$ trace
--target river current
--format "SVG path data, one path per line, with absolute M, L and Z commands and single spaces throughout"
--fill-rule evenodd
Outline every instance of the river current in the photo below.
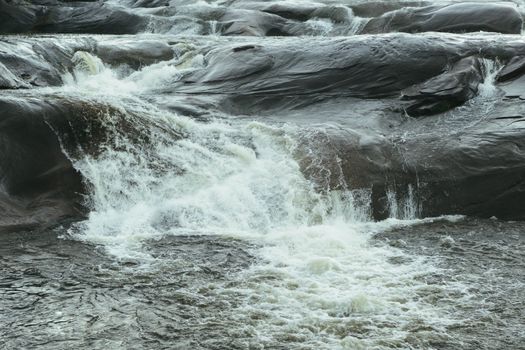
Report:
M 110 136 L 95 155 L 79 150 L 63 150 L 83 177 L 90 192 L 83 199 L 90 212 L 85 219 L 46 229 L 0 234 L 0 349 L 471 349 L 524 349 L 525 225 L 520 222 L 472 218 L 456 215 L 422 218 L 415 190 L 401 196 L 389 192 L 389 218 L 374 222 L 370 206 L 372 191 L 350 189 L 343 175 L 344 169 L 325 165 L 325 160 L 338 165 L 338 154 L 325 139 L 345 122 L 337 118 L 308 116 L 308 124 L 299 115 L 231 116 L 216 113 L 200 119 L 158 107 L 165 102 L 160 91 L 204 63 L 197 48 L 220 41 L 214 21 L 209 21 L 210 35 L 194 37 L 190 29 L 173 39 L 180 41 L 178 58 L 131 71 L 127 66 L 109 67 L 93 54 L 81 51 L 74 54 L 75 70 L 63 76 L 64 86 L 38 88 L 37 95 L 81 99 L 107 107 L 100 110 Z M 490 82 L 500 63 L 487 60 L 486 78 L 481 94 L 466 107 L 482 115 L 498 97 Z M 309 20 L 310 35 L 352 35 L 359 25 L 345 33 L 335 32 L 329 19 Z M 442 127 L 442 119 L 421 129 L 414 127 L 410 132 L 421 134 Z M 76 36 L 56 34 L 45 40 L 76 40 Z M 122 128 L 122 117 L 136 130 L 132 135 Z M 147 32 L 136 37 L 147 39 L 158 35 Z M 261 40 L 280 42 L 289 39 L 267 38 Z

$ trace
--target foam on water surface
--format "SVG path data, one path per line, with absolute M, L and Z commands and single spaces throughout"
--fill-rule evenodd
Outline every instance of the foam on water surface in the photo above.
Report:
M 211 120 L 204 123 L 161 110 L 133 96 L 139 91 L 133 77 L 144 83 L 145 71 L 123 78 L 107 67 L 87 74 L 75 72 L 76 80 L 70 80 L 70 87 L 80 86 L 99 98 L 103 86 L 128 86 L 112 93 L 106 88 L 106 100 L 131 118 L 146 119 L 145 125 L 161 125 L 161 128 L 137 129 L 148 138 L 148 143 L 138 143 L 113 125 L 111 113 L 105 116 L 114 139 L 97 157 L 86 155 L 74 160 L 75 166 L 87 180 L 90 190 L 88 201 L 91 210 L 88 219 L 70 228 L 70 237 L 104 246 L 116 259 L 136 261 L 145 268 L 155 269 L 159 261 L 142 250 L 150 241 L 171 235 L 216 235 L 244 240 L 254 244 L 258 262 L 234 277 L 234 283 L 219 292 L 226 298 L 230 295 L 242 296 L 235 312 L 249 330 L 263 343 L 276 343 L 281 336 L 295 337 L 310 348 L 325 349 L 381 348 L 383 343 L 404 347 L 412 324 L 432 329 L 436 337 L 446 337 L 443 327 L 453 322 L 445 312 L 420 297 L 428 287 L 425 278 L 439 270 L 430 261 L 407 255 L 400 250 L 371 240 L 374 234 L 405 225 L 415 225 L 435 220 L 455 220 L 459 218 L 416 219 L 415 201 L 410 197 L 398 207 L 396 200 L 391 201 L 391 219 L 376 223 L 369 220 L 369 202 L 360 200 L 364 194 L 347 190 L 344 183 L 338 191 L 320 192 L 302 173 L 297 157 L 298 139 L 305 130 L 289 125 L 273 126 L 258 122 Z M 352 327 L 368 327 L 367 337 L 358 338 Z M 159 65 L 145 69 L 171 72 L 177 76 L 172 67 Z M 431 287 L 446 290 L 460 287 L 451 285 Z M 124 94 L 134 103 L 121 102 Z

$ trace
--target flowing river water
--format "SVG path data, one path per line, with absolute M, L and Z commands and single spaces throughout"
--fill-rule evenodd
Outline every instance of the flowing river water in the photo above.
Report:
M 183 61 L 150 65 L 130 74 L 125 67 L 109 67 L 94 55 L 77 51 L 75 71 L 64 76 L 64 86 L 39 88 L 38 94 L 83 99 L 108 106 L 100 112 L 112 137 L 96 156 L 63 148 L 90 188 L 84 200 L 90 214 L 83 220 L 47 229 L 0 234 L 0 349 L 460 349 L 525 349 L 525 223 L 451 216 L 420 219 L 418 201 L 411 191 L 402 201 L 392 192 L 388 198 L 389 219 L 377 222 L 372 219 L 370 191 L 349 189 L 341 169 L 324 167 L 323 157 L 330 157 L 337 164 L 337 152 L 318 152 L 324 135 L 339 122 L 318 118 L 307 125 L 298 118 L 248 117 L 231 118 L 217 113 L 203 120 L 158 108 L 159 97 L 152 93 L 202 64 L 202 56 L 188 54 Z M 499 67 L 490 60 L 481 94 L 468 109 L 488 109 L 495 97 L 489 79 Z M 331 32 L 330 21 L 315 20 L 307 24 L 317 36 Z M 121 115 L 138 130 L 133 136 L 119 128 Z M 216 41 L 217 23 L 210 22 L 211 34 L 206 40 Z M 74 36 L 53 35 L 54 40 L 75 40 Z M 429 127 L 438 129 L 443 121 L 437 120 Z

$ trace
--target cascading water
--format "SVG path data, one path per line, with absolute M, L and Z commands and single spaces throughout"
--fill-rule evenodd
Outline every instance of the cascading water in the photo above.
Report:
M 494 60 L 485 59 L 482 61 L 482 65 L 484 76 L 483 83 L 478 87 L 479 91 L 479 98 L 488 100 L 493 99 L 498 96 L 498 89 L 495 84 L 495 80 L 498 73 L 502 67 L 501 63 Z
M 214 35 L 215 36 L 220 34 L 220 33 L 218 25 L 219 25 L 217 20 L 210 20 L 209 23 L 210 31 L 210 35 Z
M 201 349 L 205 350 L 298 349 L 429 349 L 519 349 L 523 342 L 524 228 L 522 215 L 524 158 L 522 89 L 525 46 L 519 32 L 524 20 L 518 10 L 506 3 L 314 1 L 200 1 L 118 0 L 90 2 L 0 0 L 0 31 L 32 34 L 3 37 L 0 41 L 0 299 L 0 349 Z
M 114 139 L 95 157 L 86 155 L 73 161 L 87 182 L 90 194 L 87 203 L 90 209 L 89 218 L 74 225 L 68 233 L 74 238 L 102 245 L 119 260 L 137 262 L 154 270 L 159 262 L 142 250 L 143 245 L 166 236 L 215 235 L 243 240 L 255 245 L 259 262 L 236 276 L 229 287 L 222 287 L 221 296 L 236 295 L 240 302 L 234 311 L 239 322 L 256 334 L 260 342 L 269 346 L 279 341 L 280 333 L 291 334 L 307 348 L 364 348 L 377 346 L 385 341 L 402 344 L 408 333 L 380 325 L 387 323 L 396 328 L 414 322 L 437 329 L 454 322 L 438 309 L 416 297 L 427 288 L 421 277 L 439 271 L 429 262 L 407 256 L 398 249 L 370 243 L 373 234 L 394 227 L 429 222 L 415 219 L 412 190 L 400 208 L 390 208 L 392 216 L 411 220 L 403 221 L 395 219 L 373 224 L 369 215 L 370 199 L 361 193 L 349 191 L 344 183 L 338 191 L 318 192 L 314 183 L 305 178 L 297 159 L 300 135 L 306 132 L 290 125 L 271 126 L 258 122 L 212 120 L 201 122 L 160 110 L 132 95 L 123 100 L 122 89 L 118 95 L 107 95 L 103 98 L 127 117 L 145 119 L 144 125 L 159 125 L 159 128 L 138 129 L 149 142 L 143 145 L 115 128 L 111 112 L 104 117 Z M 115 86 L 116 73 L 105 67 L 89 77 L 75 70 L 76 81 L 65 88 L 71 91 L 80 83 L 98 87 Z M 370 328 L 370 336 L 365 339 L 339 332 L 343 324 Z M 99 98 L 111 92 L 97 89 L 91 93 Z M 446 294 L 456 286 L 440 286 Z M 118 82 L 126 86 L 127 77 Z M 439 330 L 436 337 L 446 337 Z M 402 264 L 391 262 L 402 259 Z

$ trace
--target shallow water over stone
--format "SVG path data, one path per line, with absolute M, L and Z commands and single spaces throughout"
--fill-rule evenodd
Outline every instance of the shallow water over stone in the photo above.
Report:
M 0 0 L 0 301 L 0 349 L 522 349 L 524 343 L 525 223 L 525 204 L 525 45 L 522 34 L 524 6 L 523 2 L 406 1 L 260 1 L 114 0 L 108 1 Z
M 449 323 L 415 317 L 400 325 L 376 318 L 373 311 L 357 308 L 350 312 L 318 320 L 314 323 L 297 320 L 272 320 L 271 308 L 264 311 L 253 308 L 256 296 L 245 289 L 254 284 L 281 285 L 287 278 L 273 271 L 247 274 L 246 270 L 260 259 L 257 255 L 258 246 L 237 240 L 210 236 L 169 237 L 145 243 L 143 250 L 151 256 L 149 261 L 118 260 L 106 255 L 101 247 L 57 236 L 62 230 L 1 235 L 2 344 L 6 348 L 68 349 L 72 347 L 99 349 L 177 348 L 216 349 L 242 349 L 369 348 L 393 348 L 400 347 L 455 349 L 519 349 L 525 339 L 523 328 L 524 244 L 523 224 L 492 220 L 482 221 L 465 219 L 453 222 L 438 220 L 385 231 L 373 237 L 370 244 L 376 246 L 389 245 L 400 252 L 388 258 L 391 265 L 403 265 L 420 258 L 439 267 L 437 271 L 422 273 L 414 278 L 423 284 L 413 294 L 405 295 L 407 308 L 413 300 L 447 312 Z M 257 324 L 279 322 L 279 331 L 260 338 Z M 373 278 L 372 270 L 362 266 L 362 278 Z M 285 289 L 295 289 L 301 286 L 283 285 Z

